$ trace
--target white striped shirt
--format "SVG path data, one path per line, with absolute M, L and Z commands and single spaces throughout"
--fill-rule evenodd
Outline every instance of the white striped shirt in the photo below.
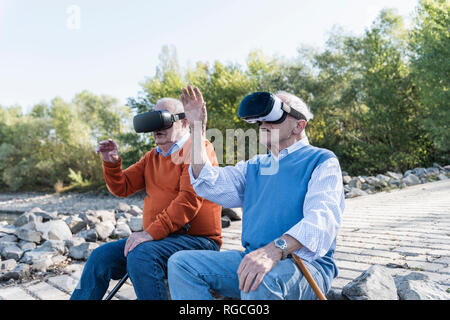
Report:
M 295 252 L 301 258 L 309 262 L 324 256 L 329 250 L 337 235 L 345 205 L 345 199 L 343 189 L 342 175 L 338 159 L 333 157 L 325 161 L 315 168 L 309 181 L 303 207 L 303 218 L 284 234 L 292 236 L 304 246 Z M 226 208 L 243 207 L 246 178 L 247 162 L 241 161 L 234 166 L 214 167 L 208 161 L 196 179 L 193 178 L 191 165 L 189 169 L 191 183 L 198 195 L 211 201 L 217 203 Z M 279 154 L 278 160 L 291 153 L 309 144 L 308 138 L 307 136 L 289 147 L 282 150 Z M 264 157 L 274 156 L 269 154 Z

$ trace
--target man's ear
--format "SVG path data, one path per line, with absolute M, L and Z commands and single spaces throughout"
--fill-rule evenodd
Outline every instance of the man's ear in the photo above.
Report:
M 306 128 L 307 122 L 305 120 L 301 120 L 297 122 L 297 126 L 293 129 L 294 134 L 299 134 Z

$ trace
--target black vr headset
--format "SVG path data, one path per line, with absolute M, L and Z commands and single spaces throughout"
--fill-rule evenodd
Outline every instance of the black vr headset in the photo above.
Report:
M 172 127 L 173 123 L 177 121 L 185 118 L 185 113 L 172 114 L 168 111 L 162 110 L 164 111 L 151 111 L 136 115 L 133 119 L 134 130 L 138 133 L 144 133 L 162 130 Z
M 277 124 L 283 122 L 286 118 L 288 114 L 299 120 L 302 119 L 307 120 L 305 116 L 285 103 L 275 95 L 268 92 L 255 92 L 245 97 L 240 103 L 238 111 L 238 116 L 249 123 L 258 123 L 265 122 Z

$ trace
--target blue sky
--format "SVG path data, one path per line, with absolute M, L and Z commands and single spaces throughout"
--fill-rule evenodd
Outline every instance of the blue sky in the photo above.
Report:
M 302 44 L 322 48 L 329 33 L 336 24 L 355 34 L 361 34 L 371 23 L 383 7 L 395 8 L 406 18 L 412 15 L 418 0 L 281 0 L 276 1 L 258 0 L 196 0 L 186 1 L 170 0 L 164 1 L 148 0 L 110 1 L 98 0 L 52 0 L 0 0 L 0 105 L 21 104 L 26 111 L 34 104 L 59 96 L 70 101 L 77 92 L 87 89 L 95 93 L 112 95 L 124 103 L 127 97 L 136 96 L 140 88 L 139 83 L 149 76 L 154 76 L 159 54 L 163 45 L 175 45 L 181 66 L 193 65 L 198 61 L 215 61 L 244 63 L 250 50 L 260 49 L 267 55 L 276 55 L 291 58 L 296 56 L 297 50 Z M 79 15 L 69 9 L 74 5 L 80 10 Z

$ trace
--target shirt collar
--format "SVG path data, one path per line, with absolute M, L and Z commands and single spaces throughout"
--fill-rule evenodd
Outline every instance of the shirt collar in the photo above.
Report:
M 155 153 L 160 153 L 165 157 L 172 154 L 172 153 L 177 151 L 182 148 L 185 142 L 189 139 L 190 135 L 190 133 L 187 133 L 181 137 L 178 141 L 173 144 L 166 154 L 164 154 L 159 146 L 157 146 L 155 150 L 157 152 Z
M 309 145 L 309 141 L 307 137 L 305 135 L 305 137 L 288 147 L 284 149 L 279 152 L 278 159 L 280 159 L 288 155 L 289 154 L 294 152 L 300 149 L 305 146 Z

